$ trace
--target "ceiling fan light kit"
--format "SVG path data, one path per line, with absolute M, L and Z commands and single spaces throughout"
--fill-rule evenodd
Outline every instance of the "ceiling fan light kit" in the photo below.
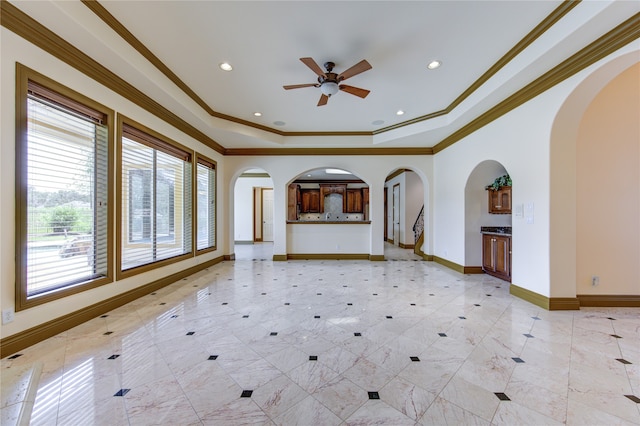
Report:
M 324 65 L 326 72 L 322 71 L 319 65 L 309 57 L 299 59 L 318 76 L 318 83 L 314 83 L 291 85 L 286 85 L 282 87 L 286 90 L 308 87 L 319 87 L 321 92 L 321 96 L 317 106 L 324 106 L 328 101 L 329 97 L 333 96 L 339 91 L 344 91 L 364 99 L 371 91 L 357 87 L 341 84 L 342 81 L 373 68 L 365 59 L 338 75 L 332 71 L 335 66 L 334 62 L 326 62 Z

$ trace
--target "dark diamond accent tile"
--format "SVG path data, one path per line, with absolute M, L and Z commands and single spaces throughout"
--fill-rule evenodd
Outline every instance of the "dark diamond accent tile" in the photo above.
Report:
M 318 360 L 318 356 L 311 355 L 313 356 L 309 356 L 309 361 L 316 361 Z
M 119 357 L 121 356 L 118 354 L 113 354 L 115 355 L 111 355 L 111 356 L 107 358 L 110 360 L 114 360 L 118 358 Z
M 449 288 L 449 286 L 444 286 L 444 288 Z
M 490 297 L 493 295 L 489 294 L 486 294 L 486 296 Z
M 270 336 L 277 336 L 278 333 L 276 332 L 272 332 L 271 331 Z
M 396 285 L 394 285 L 393 288 L 398 288 L 398 286 Z
M 611 317 L 607 317 L 607 319 L 612 320 L 616 320 L 616 319 Z
M 525 337 L 530 338 L 534 338 L 534 336 L 528 333 L 527 334 L 523 334 Z
M 243 315 L 242 318 L 249 318 L 249 315 Z
M 218 357 L 218 355 L 210 355 L 208 358 L 208 360 L 216 360 Z
M 419 357 L 415 356 L 411 356 L 410 358 L 412 362 L 420 362 L 420 361 Z
M 347 288 L 347 285 L 343 285 L 344 288 Z M 343 275 L 345 274 L 340 274 Z
M 158 293 L 152 292 L 154 293 L 150 293 L 151 295 L 155 295 Z
M 352 306 L 354 304 L 352 303 L 347 303 L 348 306 Z
M 158 305 L 167 305 L 165 304 L 167 303 L 163 302 Z
M 416 304 L 415 303 L 411 303 L 410 306 L 416 306 Z
M 625 359 L 621 358 L 617 359 L 616 360 L 622 363 L 623 364 L 632 364 L 632 363 Z
M 466 317 L 462 316 L 460 316 L 457 318 L 464 320 L 466 320 Z
M 386 319 L 391 319 L 394 317 L 390 316 L 386 316 Z
M 23 355 L 24 354 L 14 354 L 16 355 L 12 355 L 11 357 L 8 357 L 8 359 L 12 360 L 17 358 Z
M 185 334 L 188 336 L 193 335 L 196 333 L 193 331 L 188 332 Z
M 171 318 L 176 318 L 179 316 L 177 315 L 172 315 Z
M 478 307 L 482 306 L 479 304 L 474 304 L 474 306 Z
M 253 392 L 253 390 L 243 390 L 241 394 L 241 397 L 244 398 L 250 398 Z
M 504 393 L 499 392 L 495 392 L 497 393 L 493 393 L 498 397 L 499 400 L 504 401 L 511 401 L 509 397 Z
M 377 296 L 378 294 L 377 293 L 373 293 L 373 296 Z
M 106 318 L 110 315 L 103 315 L 101 316 L 99 317 L 101 318 Z
M 123 389 L 125 388 L 121 389 L 113 395 L 116 396 L 123 396 L 127 394 L 130 390 L 131 389 Z
M 542 319 L 536 316 L 533 317 L 530 317 L 534 320 L 540 320 Z
M 228 302 L 223 302 L 222 305 L 228 305 Z
M 616 334 L 611 334 L 612 337 L 616 338 L 621 339 L 622 337 Z
M 314 316 L 315 319 L 319 319 L 322 318 L 318 315 Z
M 108 332 L 103 333 L 103 335 L 109 335 L 114 333 L 112 331 L 108 331 Z
M 284 304 L 285 306 L 289 306 L 291 304 L 289 302 L 285 302 Z
M 429 294 L 429 296 L 435 296 L 435 294 Z
M 437 334 L 441 337 L 447 337 L 446 333 L 439 333 Z
M 525 361 L 518 357 L 512 357 L 512 360 L 517 363 L 525 363 Z
M 268 293 L 261 293 L 261 295 L 266 295 Z
M 293 285 L 293 287 L 298 287 L 298 285 Z M 300 275 L 301 275 L 301 274 L 300 273 Z
M 322 293 L 317 293 L 317 295 L 322 295 Z
M 359 332 L 355 332 L 354 335 L 355 337 L 359 337 L 363 335 Z
M 379 393 L 377 392 L 368 392 L 368 395 L 369 399 L 380 399 Z
M 632 401 L 636 403 L 640 403 L 640 398 L 634 395 L 623 395 Z

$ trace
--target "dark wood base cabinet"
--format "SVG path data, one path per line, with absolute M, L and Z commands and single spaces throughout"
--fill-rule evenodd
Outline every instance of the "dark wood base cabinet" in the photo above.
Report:
M 501 279 L 511 282 L 511 236 L 507 235 L 483 234 L 483 263 L 482 267 L 484 272 Z

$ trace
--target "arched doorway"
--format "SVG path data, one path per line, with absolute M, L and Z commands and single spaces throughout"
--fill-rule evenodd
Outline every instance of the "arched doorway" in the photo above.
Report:
M 234 186 L 234 251 L 236 260 L 259 259 L 271 259 L 273 254 L 273 219 L 274 215 L 273 196 L 273 181 L 266 171 L 257 168 L 247 170 L 238 177 Z

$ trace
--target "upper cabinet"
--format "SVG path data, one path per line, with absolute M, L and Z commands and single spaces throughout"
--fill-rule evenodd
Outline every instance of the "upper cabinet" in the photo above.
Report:
M 354 189 L 347 189 L 346 213 L 363 213 L 363 192 L 361 188 L 356 188 Z
M 320 205 L 320 189 L 301 189 L 300 192 L 301 198 L 300 213 L 315 213 L 322 212 Z
M 498 214 L 512 214 L 512 204 L 511 200 L 512 192 L 512 186 L 501 186 L 499 189 L 495 190 L 490 187 L 488 189 L 488 209 L 489 213 Z

